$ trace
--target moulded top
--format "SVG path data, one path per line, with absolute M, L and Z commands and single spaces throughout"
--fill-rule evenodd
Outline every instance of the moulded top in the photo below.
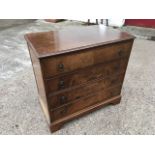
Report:
M 64 29 L 57 31 L 42 32 L 36 33 L 30 33 L 25 35 L 25 39 L 26 39 L 28 43 L 34 51 L 37 57 L 39 58 L 43 58 L 49 56 L 58 55 L 64 53 L 71 52 L 88 48 L 95 47 L 101 45 L 105 45 L 107 44 L 119 42 L 127 40 L 134 39 L 134 36 L 128 34 L 119 30 L 108 28 L 102 25 L 98 25 L 96 26 L 80 26 L 68 27 Z

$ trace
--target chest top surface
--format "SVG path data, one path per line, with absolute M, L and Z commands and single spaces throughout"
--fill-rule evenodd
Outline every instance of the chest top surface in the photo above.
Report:
M 45 58 L 43 57 L 58 55 L 63 53 L 72 52 L 78 50 L 82 50 L 82 49 L 94 47 L 107 44 L 119 42 L 132 39 L 134 38 L 133 36 L 121 31 L 113 29 L 110 29 L 102 25 L 97 25 L 99 26 L 94 26 L 74 27 L 70 27 L 57 31 L 44 32 L 34 33 L 30 33 L 25 35 L 25 39 L 26 39 L 28 43 L 34 51 L 36 56 L 39 58 Z

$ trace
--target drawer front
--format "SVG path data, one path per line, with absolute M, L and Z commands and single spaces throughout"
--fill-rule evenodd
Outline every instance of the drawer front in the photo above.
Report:
M 124 74 L 119 74 L 121 75 L 117 75 L 104 79 L 98 80 L 98 81 L 91 84 L 68 91 L 66 91 L 62 93 L 56 94 L 58 95 L 50 96 L 48 99 L 50 108 L 54 109 L 55 108 L 59 108 L 57 107 L 63 106 L 72 102 L 75 100 L 81 99 L 81 98 L 89 95 L 94 93 L 98 91 L 103 91 L 101 90 L 108 89 L 110 87 L 112 87 L 119 84 L 122 84 L 124 76 Z
M 62 118 L 69 115 L 79 111 L 85 108 L 90 106 L 101 102 L 111 98 L 112 97 L 116 97 L 114 96 L 120 95 L 121 90 L 121 86 L 117 86 L 112 88 L 111 88 L 97 92 L 93 94 L 89 95 L 86 97 L 71 104 L 69 104 L 63 107 L 53 110 L 50 111 L 51 115 L 51 119 L 54 121 Z
M 94 65 L 95 64 L 102 63 L 117 59 L 124 57 L 128 57 L 130 53 L 130 49 L 132 45 L 132 43 L 133 42 L 129 41 L 128 42 L 109 45 L 102 47 L 98 47 L 90 49 L 85 50 L 78 52 L 70 54 L 66 54 L 53 57 L 52 57 L 41 59 L 41 64 L 43 72 L 44 78 L 46 78 L 54 76 L 58 74 L 69 72 L 79 69 Z
M 120 59 L 118 60 L 114 60 L 116 61 L 109 62 L 105 64 L 100 64 L 90 67 L 87 68 L 74 73 L 63 75 L 52 79 L 46 80 L 45 81 L 47 94 L 50 94 L 56 91 L 58 91 L 76 86 L 82 85 L 86 83 L 92 82 L 92 80 L 96 80 L 102 78 L 104 78 L 108 76 L 124 72 L 126 69 L 127 64 L 128 60 L 126 59 Z

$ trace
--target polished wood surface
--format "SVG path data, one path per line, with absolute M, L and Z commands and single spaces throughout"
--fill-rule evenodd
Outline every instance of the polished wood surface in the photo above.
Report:
M 101 79 L 88 85 L 84 85 L 83 87 L 75 88 L 70 91 L 71 90 L 67 90 L 60 93 L 49 96 L 49 106 L 53 109 L 57 108 L 62 107 L 65 105 L 70 104 L 74 101 L 79 100 L 79 99 L 94 93 L 95 92 L 101 91 L 106 89 L 119 83 L 120 85 L 123 81 L 124 74 L 123 73 L 119 75 L 117 75 L 117 74 L 113 76 L 105 78 L 106 79 Z
M 63 124 L 70 120 L 97 109 L 108 104 L 116 104 L 120 102 L 121 96 L 121 90 L 123 83 L 134 38 L 134 37 L 125 33 L 115 30 L 108 29 L 103 26 L 90 26 L 79 28 L 80 27 L 68 28 L 58 31 L 27 34 L 25 37 L 27 41 L 31 58 L 36 80 L 40 102 L 49 124 L 52 132 L 53 132 L 61 128 Z
M 25 37 L 30 46 L 34 49 L 36 56 L 40 58 L 48 56 L 56 55 L 64 53 L 73 52 L 77 50 L 80 50 L 93 47 L 96 47 L 100 45 L 106 45 L 108 44 L 121 42 L 127 40 L 133 39 L 133 36 L 130 35 L 124 32 L 122 32 L 118 30 L 112 30 L 102 25 L 97 25 L 97 26 L 77 27 L 73 27 L 67 28 L 57 31 L 44 32 L 27 34 Z
M 107 62 L 109 63 L 104 63 L 92 66 L 85 68 L 85 70 L 81 69 L 74 72 L 71 72 L 67 74 L 59 75 L 53 78 L 45 79 L 46 86 L 48 95 L 58 92 L 63 91 L 66 89 L 72 89 L 72 87 L 80 87 L 80 86 L 88 84 L 95 80 L 107 77 L 107 76 L 111 76 L 118 73 L 125 72 L 125 68 L 127 65 L 127 58 L 122 58 L 124 59 L 117 59 L 113 61 Z
M 41 64 L 43 69 L 43 73 L 44 77 L 48 77 L 68 72 L 75 71 L 75 70 L 101 63 L 105 63 L 110 61 L 125 57 L 128 57 L 130 53 L 129 50 L 132 43 L 133 42 L 127 41 L 126 42 L 114 44 L 102 47 L 98 47 L 90 49 L 83 50 L 77 53 L 73 53 L 51 57 L 45 58 L 41 60 Z
M 50 126 L 51 132 L 56 132 L 54 131 L 60 130 L 64 123 L 65 123 L 71 120 L 79 117 L 94 111 L 99 109 L 108 105 L 114 105 L 119 104 L 121 99 L 121 95 L 120 95 L 113 97 L 106 100 L 102 102 L 100 102 L 96 104 L 94 104 L 90 106 L 84 108 L 78 111 L 67 116 L 52 122 Z
M 48 122 L 49 123 L 50 123 L 50 119 L 48 107 L 47 98 L 45 87 L 44 80 L 42 75 L 42 71 L 41 66 L 39 61 L 35 56 L 33 51 L 29 45 L 28 46 L 28 47 L 32 63 L 33 67 L 34 75 L 35 73 L 35 78 L 37 85 L 38 90 L 39 98 L 40 103 L 45 115 Z
M 92 94 L 88 95 L 83 98 L 73 102 L 72 104 L 68 104 L 64 106 L 66 107 L 61 107 L 55 110 L 51 110 L 52 121 L 53 119 L 54 121 L 67 116 L 76 112 L 92 105 L 96 104 L 105 100 L 119 95 L 121 90 L 121 85 L 117 85 L 117 86 L 109 88 L 105 90 L 103 89 L 97 92 L 95 92 Z

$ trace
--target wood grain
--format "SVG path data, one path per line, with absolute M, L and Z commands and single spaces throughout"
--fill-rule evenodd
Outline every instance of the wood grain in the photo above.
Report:
M 58 31 L 35 33 L 25 35 L 25 39 L 27 40 L 29 50 L 33 67 L 37 85 L 40 103 L 48 121 L 52 133 L 53 132 L 60 129 L 63 124 L 73 119 L 100 108 L 108 104 L 119 104 L 121 97 L 121 91 L 127 67 L 133 43 L 134 37 L 126 33 L 115 30 L 108 29 L 101 26 L 92 26 L 83 28 L 76 27 Z
M 127 42 L 114 44 L 110 46 L 99 47 L 93 48 L 89 50 L 83 50 L 79 52 L 71 54 L 63 55 L 52 57 L 45 58 L 41 60 L 41 65 L 43 69 L 43 72 L 44 78 L 48 78 L 56 75 L 73 71 L 83 68 L 91 66 L 96 64 L 109 62 L 110 61 L 115 60 L 120 58 L 129 57 L 130 52 L 129 52 L 132 42 L 130 41 Z M 59 65 L 63 65 L 63 69 L 59 68 Z
M 116 96 L 120 95 L 121 87 L 121 85 L 116 85 L 116 86 L 109 88 L 105 90 L 104 89 L 84 97 L 83 98 L 78 100 L 79 101 L 74 101 L 73 103 L 65 105 L 66 106 L 62 107 L 52 110 L 51 111 L 52 120 L 54 121 L 60 119 L 83 109 L 90 106 L 94 104 L 97 104 L 104 101 Z
M 113 76 L 103 79 L 97 80 L 96 82 L 92 82 L 92 83 L 88 85 L 84 85 L 83 87 L 76 88 L 71 90 L 67 90 L 64 92 L 54 95 L 53 95 L 48 98 L 49 106 L 52 109 L 63 106 L 72 102 L 73 101 L 74 101 L 94 93 L 95 92 L 102 91 L 109 88 L 110 87 L 117 84 L 121 84 L 123 82 L 124 74 L 123 72 L 122 74 L 118 75 L 117 74 Z
M 45 85 L 47 90 L 47 94 L 49 95 L 54 93 L 63 91 L 67 89 L 71 89 L 73 87 L 77 87 L 81 86 L 85 84 L 91 83 L 95 80 L 107 77 L 108 76 L 112 76 L 112 75 L 120 73 L 125 72 L 128 58 L 124 58 L 122 59 L 118 59 L 114 61 L 109 61 L 108 63 L 104 63 L 92 66 L 82 69 L 72 72 L 66 73 L 68 74 L 59 75 L 53 78 L 45 79 Z
M 100 46 L 110 44 L 121 42 L 129 40 L 133 40 L 133 36 L 121 31 L 117 30 L 112 30 L 102 25 L 96 25 L 98 26 L 76 27 L 71 27 L 67 28 L 57 31 L 44 32 L 25 34 L 25 38 L 34 51 L 35 55 L 39 58 L 48 57 L 48 56 L 61 55 L 59 54 L 74 52 L 78 50 L 86 49 Z

